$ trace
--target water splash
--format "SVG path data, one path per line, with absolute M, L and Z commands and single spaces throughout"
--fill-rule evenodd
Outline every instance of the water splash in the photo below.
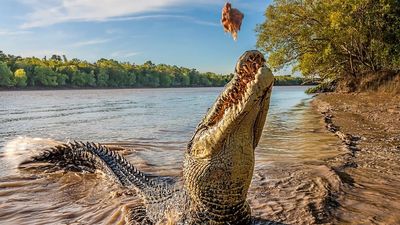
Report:
M 0 157 L 3 158 L 3 162 L 5 162 L 6 170 L 2 170 L 3 172 L 8 170 L 16 169 L 21 162 L 37 153 L 46 148 L 50 148 L 61 143 L 51 139 L 38 138 L 22 136 L 19 136 L 6 142 L 0 154 Z

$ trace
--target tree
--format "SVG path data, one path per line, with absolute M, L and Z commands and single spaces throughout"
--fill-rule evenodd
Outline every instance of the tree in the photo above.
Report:
M 126 85 L 130 87 L 131 87 L 135 86 L 136 82 L 136 74 L 132 71 L 133 72 L 129 72 L 127 75 Z
M 77 72 L 74 73 L 71 80 L 71 84 L 75 86 L 83 87 L 88 86 L 96 86 L 96 80 L 93 72 L 89 73 L 77 71 Z
M 27 80 L 27 84 L 30 86 L 34 86 L 36 85 L 35 80 L 36 80 L 35 77 L 34 70 L 36 66 L 46 66 L 46 64 L 41 60 L 37 58 L 33 57 L 29 58 L 25 58 L 19 59 L 16 63 L 16 67 L 18 68 L 22 68 L 26 72 Z
M 198 86 L 200 81 L 199 72 L 193 69 L 194 70 L 191 70 L 189 74 L 190 84 L 192 86 Z
M 50 59 L 56 61 L 61 61 L 62 60 L 61 56 L 54 54 L 53 54 Z
M 42 86 L 53 87 L 58 85 L 57 80 L 58 77 L 57 76 L 58 74 L 50 69 L 49 67 L 41 66 L 36 66 L 34 70 L 35 81 L 40 85 Z
M 147 75 L 145 75 L 147 78 L 147 84 L 146 82 L 145 86 L 150 87 L 154 87 L 152 88 L 159 87 L 160 85 L 160 79 L 159 74 L 154 71 L 150 72 L 145 74 Z
M 107 70 L 103 69 L 100 69 L 98 74 L 97 75 L 97 82 L 96 80 L 97 86 L 102 87 L 106 87 L 108 83 L 109 75 L 107 74 Z
M 273 69 L 280 69 L 288 65 L 293 65 L 295 70 L 301 71 L 303 75 L 312 77 L 317 76 L 327 80 L 334 79 L 345 80 L 358 79 L 367 74 L 385 70 L 400 71 L 400 16 L 400 2 L 396 0 L 383 0 L 379 1 L 369 0 L 346 1 L 336 0 L 329 1 L 321 0 L 276 0 L 266 10 L 266 21 L 256 28 L 258 35 L 257 46 L 269 55 L 267 62 Z
M 202 75 L 201 77 L 200 75 L 200 85 L 203 86 L 211 86 L 211 82 L 210 81 L 206 75 Z
M 7 75 L 1 77 L 5 86 L 14 85 L 14 81 L 20 87 L 27 86 L 36 87 L 34 86 L 53 87 L 67 86 L 88 87 L 92 87 L 96 86 L 103 87 L 162 87 L 211 86 L 223 86 L 227 81 L 227 76 L 217 75 L 213 73 L 201 73 L 193 69 L 163 64 L 158 64 L 148 61 L 141 65 L 125 62 L 120 62 L 110 59 L 100 59 L 96 63 L 92 63 L 82 60 L 77 59 L 67 60 L 66 56 L 53 55 L 49 58 L 40 59 L 35 57 L 22 58 L 18 56 L 7 55 L 0 51 L 0 61 L 4 61 L 3 69 Z M 9 72 L 11 69 L 11 77 Z
M 67 84 L 68 76 L 65 74 L 60 73 L 56 73 L 56 76 L 57 86 L 65 86 Z
M 159 82 L 160 80 L 160 86 L 163 87 L 170 87 L 172 83 L 172 80 L 171 75 L 170 75 L 166 73 L 162 72 L 160 75 Z
M 27 84 L 27 78 L 26 73 L 24 69 L 17 69 L 14 73 L 14 77 L 16 86 L 21 87 L 25 87 Z
M 0 52 L 0 61 L 1 61 L 5 62 L 7 59 L 7 55 L 3 53 L 5 52 L 1 51 Z
M 12 72 L 5 62 L 0 62 L 0 86 L 3 86 L 8 87 L 13 86 L 13 82 L 12 78 L 13 76 Z

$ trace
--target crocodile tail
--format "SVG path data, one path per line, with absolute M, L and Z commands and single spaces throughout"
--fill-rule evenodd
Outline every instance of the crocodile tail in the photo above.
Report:
M 72 169 L 80 171 L 86 171 L 93 172 L 99 170 L 115 179 L 119 183 L 123 186 L 129 187 L 133 186 L 142 191 L 155 186 L 155 184 L 144 173 L 138 170 L 122 156 L 116 152 L 100 144 L 77 142 L 76 141 L 67 144 L 59 145 L 44 151 L 38 155 L 34 156 L 20 164 L 20 168 L 29 163 L 50 163 L 65 169 Z

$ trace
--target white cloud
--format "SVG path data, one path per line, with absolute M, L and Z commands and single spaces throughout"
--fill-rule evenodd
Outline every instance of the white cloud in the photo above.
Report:
M 220 24 L 215 22 L 206 21 L 194 18 L 194 17 L 182 15 L 159 14 L 154 14 L 155 15 L 130 16 L 120 17 L 116 17 L 99 20 L 97 21 L 124 21 L 137 20 L 156 19 L 179 19 L 195 23 L 200 25 L 213 26 L 220 26 Z
M 105 32 L 107 34 L 111 34 L 109 35 L 114 34 L 121 34 L 125 32 L 121 29 L 118 29 L 112 28 L 110 29 L 106 29 Z
M 12 31 L 8 30 L 0 29 L 0 36 L 14 36 L 26 34 L 32 33 L 30 31 L 18 30 Z
M 89 40 L 77 42 L 71 45 L 73 47 L 81 47 L 91 45 L 95 45 L 109 42 L 111 40 L 109 39 L 92 39 L 94 40 Z
M 120 58 L 127 58 L 141 54 L 140 52 L 124 51 L 118 51 L 111 53 L 112 58 L 113 57 Z
M 137 20 L 156 19 L 169 19 L 167 18 L 184 19 L 188 16 L 176 15 L 160 14 L 156 14 L 154 15 L 150 15 L 132 16 L 118 17 L 106 18 L 99 20 L 96 21 L 124 21 Z
M 27 15 L 27 21 L 21 25 L 22 28 L 42 27 L 65 22 L 76 21 L 104 21 L 112 19 L 124 19 L 121 17 L 136 15 L 146 13 L 151 13 L 164 11 L 166 8 L 183 5 L 184 4 L 220 4 L 224 1 L 216 0 L 194 0 L 190 1 L 184 0 L 51 0 L 53 1 L 46 0 L 42 1 L 34 0 L 20 0 L 21 2 L 30 6 L 33 11 Z M 132 17 L 128 19 L 139 18 L 141 17 Z M 141 19 L 147 18 L 142 16 L 142 17 Z
M 219 26 L 217 27 L 221 26 L 219 22 L 218 23 L 216 22 L 211 22 L 202 20 L 194 19 L 196 18 L 191 18 L 191 21 L 195 23 L 200 25 L 211 26 Z

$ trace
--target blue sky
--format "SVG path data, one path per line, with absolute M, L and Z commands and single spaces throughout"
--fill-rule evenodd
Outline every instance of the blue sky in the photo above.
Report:
M 141 63 L 150 60 L 157 64 L 161 63 L 178 65 L 197 69 L 202 72 L 209 71 L 220 73 L 232 73 L 237 58 L 246 50 L 255 49 L 256 35 L 254 31 L 256 24 L 264 22 L 264 12 L 270 1 L 266 0 L 241 0 L 231 1 L 234 7 L 239 8 L 245 15 L 241 30 L 236 43 L 229 35 L 225 34 L 220 24 L 220 17 L 221 9 L 225 2 L 221 0 L 77 0 L 2 0 L 0 8 L 0 49 L 7 53 L 24 56 L 35 56 L 40 57 L 56 54 L 66 54 L 68 58 L 78 58 L 87 60 L 92 62 L 100 58 L 110 58 L 137 63 Z

